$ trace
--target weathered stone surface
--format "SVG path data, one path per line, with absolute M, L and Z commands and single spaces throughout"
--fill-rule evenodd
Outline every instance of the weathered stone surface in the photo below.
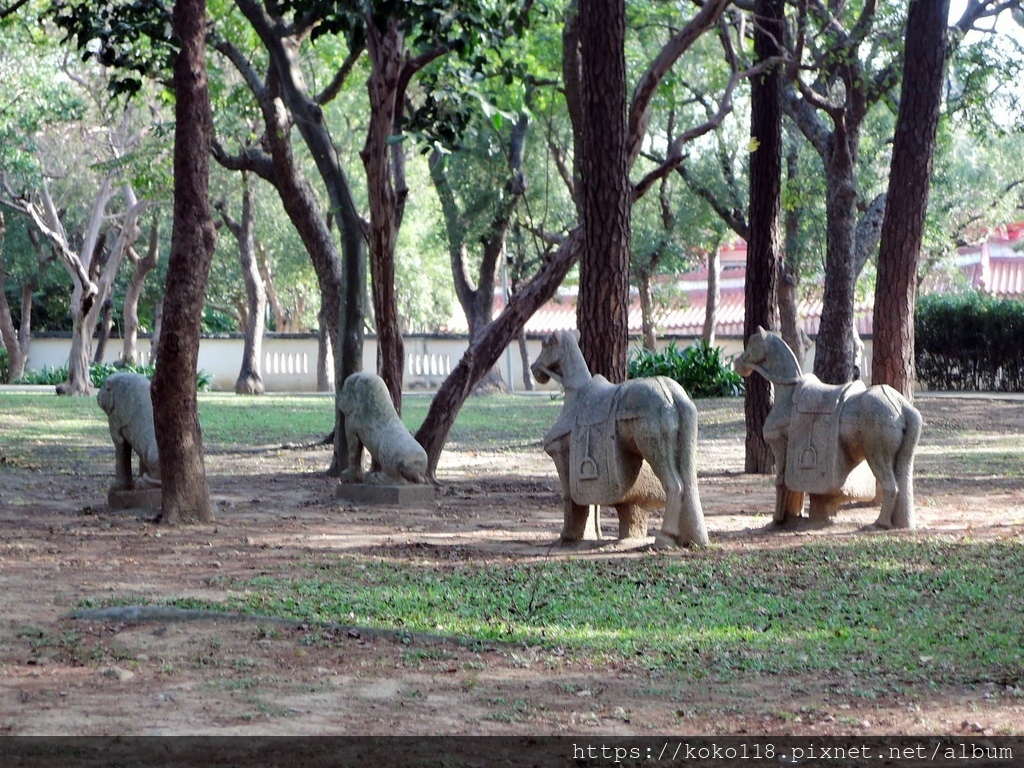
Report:
M 357 373 L 349 376 L 344 382 L 338 401 L 340 409 L 345 417 L 345 430 L 348 447 L 348 466 L 342 474 L 342 483 L 360 483 L 364 481 L 363 468 L 363 448 L 380 464 L 387 483 L 397 485 L 405 483 L 427 483 L 427 453 L 403 424 L 396 411 L 384 381 L 377 375 L 370 373 Z
M 135 509 L 160 511 L 162 504 L 162 490 L 158 488 L 138 488 L 129 490 L 117 490 L 111 489 L 108 493 L 108 509 L 113 510 L 120 510 Z
M 745 377 L 756 371 L 775 385 L 774 405 L 764 424 L 764 436 L 775 456 L 777 497 L 774 519 L 778 524 L 801 515 L 805 493 L 811 496 L 809 514 L 812 520 L 825 521 L 844 504 L 855 501 L 872 501 L 881 489 L 881 510 L 876 523 L 879 527 L 914 528 L 913 471 L 914 454 L 922 426 L 921 414 L 899 392 L 883 384 L 866 388 L 859 382 L 846 385 L 824 385 L 812 375 L 803 373 L 793 353 L 779 335 L 760 328 L 748 340 L 743 354 L 735 361 L 736 370 Z
M 544 438 L 545 450 L 554 460 L 562 487 L 564 524 L 560 540 L 566 544 L 600 537 L 599 509 L 602 504 L 617 509 L 620 539 L 647 536 L 647 509 L 665 508 L 664 525 L 655 540 L 656 546 L 707 545 L 708 539 L 698 491 L 695 463 L 697 419 L 696 407 L 676 381 L 660 376 L 613 385 L 599 375 L 591 376 L 573 333 L 555 332 L 544 342 L 542 351 L 532 367 L 533 376 L 541 383 L 554 379 L 563 385 L 566 397 L 559 418 Z
M 132 453 L 138 454 L 140 465 L 140 479 L 146 487 L 160 486 L 159 455 L 156 440 L 149 380 L 144 375 L 133 373 L 117 373 L 108 377 L 97 394 L 97 401 L 100 407 L 107 415 L 110 434 L 115 447 L 115 481 L 110 490 L 129 490 L 135 488 L 135 479 L 132 472 Z
M 428 484 L 407 484 L 395 485 L 360 483 L 339 483 L 336 490 L 336 499 L 362 504 L 408 506 L 416 506 L 432 503 L 435 497 L 435 490 L 433 486 Z

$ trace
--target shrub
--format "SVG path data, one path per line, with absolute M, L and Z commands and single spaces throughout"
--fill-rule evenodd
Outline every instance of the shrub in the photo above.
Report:
M 8 383 L 9 371 L 9 356 L 6 348 L 0 348 L 0 384 L 4 384 Z
M 628 371 L 629 379 L 657 376 L 665 376 L 677 381 L 693 398 L 714 397 L 734 397 L 745 393 L 743 379 L 722 356 L 721 348 L 713 347 L 703 338 L 694 344 L 680 351 L 672 341 L 667 348 L 660 352 L 652 352 L 644 348 L 636 348 L 631 355 Z
M 108 377 L 116 373 L 125 372 L 132 372 L 142 374 L 151 380 L 156 368 L 152 365 L 126 365 L 121 367 L 110 364 L 91 364 L 90 369 L 90 380 L 93 387 L 100 388 Z M 68 376 L 68 366 L 53 368 L 45 365 L 41 371 L 28 371 L 15 383 L 31 385 L 58 385 L 66 381 Z M 207 391 L 211 388 L 212 376 L 204 371 L 198 371 L 197 376 L 197 390 L 202 391 Z
M 54 368 L 49 366 L 44 366 L 39 370 L 25 370 L 23 374 L 14 384 L 37 385 L 51 385 L 55 386 L 67 380 L 68 372 L 67 366 L 63 366 Z
M 979 292 L 922 296 L 917 303 L 915 318 L 915 357 L 918 379 L 929 388 L 945 390 L 1024 391 L 1024 302 L 1013 300 L 1000 300 Z

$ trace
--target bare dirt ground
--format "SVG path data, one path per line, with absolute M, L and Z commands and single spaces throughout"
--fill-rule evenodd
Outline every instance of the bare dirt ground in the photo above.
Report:
M 96 446 L 95 472 L 52 478 L 30 468 L 3 467 L 0 499 L 0 734 L 361 734 L 812 734 L 1024 733 L 1024 701 L 993 687 L 924 690 L 865 698 L 843 679 L 757 677 L 719 689 L 634 662 L 599 667 L 583 655 L 520 646 L 468 647 L 447 643 L 418 651 L 392 638 L 291 624 L 221 620 L 150 622 L 72 620 L 67 615 L 84 599 L 183 597 L 223 600 L 225 577 L 249 578 L 294 563 L 333 559 L 340 553 L 425 562 L 573 557 L 707 557 L 708 552 L 659 553 L 612 544 L 576 554 L 551 549 L 562 523 L 554 467 L 538 445 L 515 453 L 448 451 L 442 459 L 440 497 L 427 509 L 372 508 L 335 502 L 325 450 L 237 452 L 211 445 L 206 465 L 219 521 L 214 525 L 167 529 L 138 514 L 107 511 L 104 494 L 112 472 L 112 448 Z M 774 499 L 769 478 L 737 473 L 743 462 L 742 404 L 701 402 L 700 491 L 714 550 L 800 546 L 811 537 L 887 536 L 1005 538 L 1020 541 L 1024 532 L 1024 483 L 1019 436 L 1024 434 L 1024 403 L 1004 400 L 921 398 L 926 427 L 917 460 L 919 531 L 896 533 L 868 531 L 877 509 L 843 510 L 831 529 L 795 532 L 767 530 Z M 615 536 L 614 518 L 605 522 L 605 535 Z

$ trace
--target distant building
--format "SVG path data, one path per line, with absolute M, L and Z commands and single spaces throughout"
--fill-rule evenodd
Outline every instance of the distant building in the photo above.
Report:
M 1024 222 L 1001 227 L 978 237 L 979 244 L 958 249 L 958 256 L 953 260 L 952 269 L 930 277 L 925 284 L 926 292 L 942 292 L 959 288 L 974 287 L 1001 298 L 1024 298 Z M 664 279 L 665 283 L 672 283 L 675 307 L 655 309 L 656 331 L 660 337 L 698 338 L 703 332 L 707 299 L 707 263 L 690 272 Z M 720 297 L 717 314 L 716 336 L 741 338 L 743 333 L 745 280 L 747 247 L 739 238 L 721 251 Z M 530 318 L 525 327 L 526 334 L 538 335 L 576 327 L 576 287 L 565 287 Z M 803 330 L 812 337 L 817 334 L 823 305 L 819 299 L 801 301 L 798 310 Z M 873 329 L 873 296 L 855 304 L 856 324 L 859 335 L 871 337 Z M 641 314 L 638 295 L 635 289 L 631 291 L 629 330 L 631 335 L 641 336 Z M 467 323 L 458 310 L 444 330 L 450 333 L 467 333 Z M 495 315 L 505 306 L 504 296 L 500 287 L 495 292 Z

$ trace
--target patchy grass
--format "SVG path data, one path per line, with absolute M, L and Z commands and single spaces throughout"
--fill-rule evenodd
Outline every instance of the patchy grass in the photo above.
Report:
M 32 465 L 61 472 L 81 470 L 91 451 L 108 451 L 110 444 L 106 418 L 93 397 L 59 397 L 49 393 L 0 391 L 0 455 L 5 463 L 21 466 Z M 204 441 L 207 446 L 252 446 L 315 442 L 333 430 L 334 394 L 272 394 L 248 398 L 228 393 L 199 393 L 198 400 Z M 470 398 L 461 410 L 449 438 L 450 446 L 472 445 L 484 450 L 513 449 L 539 441 L 560 411 L 562 401 L 545 395 L 495 395 Z M 432 396 L 415 394 L 404 397 L 403 420 L 413 432 L 424 421 Z
M 499 562 L 438 567 L 344 557 L 327 566 L 307 564 L 297 576 L 291 571 L 222 584 L 231 596 L 227 604 L 238 610 L 310 621 L 322 620 L 561 648 L 599 655 L 610 663 L 631 661 L 653 669 L 670 668 L 726 682 L 753 673 L 772 675 L 806 674 L 839 677 L 848 672 L 882 690 L 922 684 L 1016 683 L 1024 672 L 1019 617 L 1024 610 L 1024 596 L 1017 586 L 1024 578 L 1024 550 L 1018 542 L 968 542 L 945 539 L 895 539 L 875 535 L 846 543 L 810 543 L 797 548 L 708 553 L 700 557 L 611 560 L 555 560 L 539 563 Z M 870 698 L 877 690 L 859 691 Z

